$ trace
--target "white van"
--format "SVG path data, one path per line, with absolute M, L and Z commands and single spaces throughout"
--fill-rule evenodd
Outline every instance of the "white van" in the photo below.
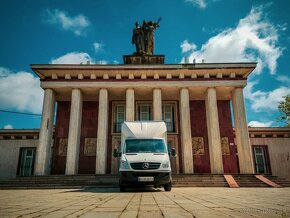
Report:
M 170 191 L 172 186 L 171 168 L 169 155 L 176 156 L 175 150 L 168 151 L 167 144 L 167 131 L 165 122 L 145 121 L 137 121 L 135 122 L 123 122 L 121 130 L 122 137 L 121 146 L 121 151 L 114 150 L 114 157 L 120 157 L 119 177 L 120 175 L 119 183 L 120 191 L 125 191 L 127 186 L 134 185 L 152 185 L 155 187 L 164 187 L 165 191 Z

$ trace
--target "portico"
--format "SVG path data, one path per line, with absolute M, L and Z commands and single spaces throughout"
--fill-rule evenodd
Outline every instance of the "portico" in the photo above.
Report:
M 175 147 L 178 153 L 178 157 L 171 160 L 175 173 L 216 173 L 220 174 L 229 172 L 234 173 L 254 173 L 252 157 L 249 140 L 242 89 L 246 86 L 246 78 L 256 65 L 256 63 L 202 64 L 152 65 L 95 65 L 91 64 L 81 65 L 31 65 L 32 69 L 41 79 L 41 87 L 45 90 L 40 138 L 36 158 L 35 175 L 60 174 L 65 174 L 69 175 L 85 173 L 94 173 L 98 174 L 117 173 L 117 161 L 112 158 L 112 150 L 120 145 L 120 124 L 125 120 L 129 121 L 138 120 L 165 120 L 168 130 L 168 141 L 169 146 Z M 57 104 L 56 126 L 54 142 L 52 142 L 54 110 Z M 234 120 L 236 143 L 234 141 L 234 134 L 232 128 L 232 115 Z M 50 157 L 52 157 L 51 172 L 49 170 Z M 230 103 L 232 104 L 233 114 L 231 114 Z M 51 145 L 53 153 L 49 154 Z

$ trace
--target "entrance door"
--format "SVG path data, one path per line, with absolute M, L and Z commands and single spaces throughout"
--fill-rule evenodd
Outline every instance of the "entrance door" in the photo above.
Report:
M 255 146 L 253 147 L 254 151 L 255 159 L 256 173 L 258 173 L 265 174 L 270 173 L 269 167 L 267 147 L 265 146 Z
M 173 175 L 174 174 L 179 174 L 179 162 L 178 155 L 180 155 L 178 149 L 177 136 L 173 135 L 168 135 L 167 140 L 168 151 L 172 150 L 171 149 L 171 148 L 175 148 L 177 155 L 178 156 L 174 157 L 170 156 L 170 161 Z
M 111 162 L 111 174 L 118 174 L 120 162 L 120 157 L 115 158 L 114 155 L 114 151 L 115 147 L 120 153 L 121 149 L 121 136 L 120 136 L 114 135 L 116 136 L 112 136 L 112 141 Z
M 33 173 L 33 169 L 35 153 L 35 148 L 21 148 L 20 151 L 20 162 L 18 174 L 20 176 L 31 176 Z

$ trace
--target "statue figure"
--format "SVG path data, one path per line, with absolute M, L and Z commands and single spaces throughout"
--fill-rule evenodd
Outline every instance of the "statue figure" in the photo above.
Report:
M 146 40 L 147 40 L 146 45 L 146 54 L 153 55 L 154 51 L 154 33 L 156 28 L 159 27 L 159 23 L 161 19 L 160 17 L 157 22 L 157 23 L 153 21 L 148 22 L 146 25 L 147 29 Z
M 144 19 L 142 25 L 142 41 L 144 46 L 143 49 L 144 54 L 148 53 L 146 52 L 147 48 L 147 31 L 148 33 L 147 27 L 147 23 Z
M 135 54 L 142 55 L 146 54 L 151 55 L 153 55 L 154 51 L 154 33 L 156 28 L 159 27 L 159 23 L 161 19 L 160 17 L 157 22 L 152 21 L 146 22 L 144 19 L 143 22 L 142 27 L 140 27 L 138 22 L 136 20 L 135 27 L 133 30 L 132 43 L 133 45 L 134 43 L 136 47 L 136 51 Z
M 144 49 L 143 36 L 141 27 L 140 27 L 138 22 L 136 20 L 135 24 L 135 28 L 133 29 L 132 44 L 135 44 L 136 48 L 136 53 L 138 54 L 142 54 L 144 53 Z

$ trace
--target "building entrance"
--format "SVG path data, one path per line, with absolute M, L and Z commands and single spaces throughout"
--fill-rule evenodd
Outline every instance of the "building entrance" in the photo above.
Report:
M 35 148 L 21 148 L 20 151 L 19 167 L 18 174 L 20 176 L 31 176 L 33 173 L 33 169 L 35 154 Z

